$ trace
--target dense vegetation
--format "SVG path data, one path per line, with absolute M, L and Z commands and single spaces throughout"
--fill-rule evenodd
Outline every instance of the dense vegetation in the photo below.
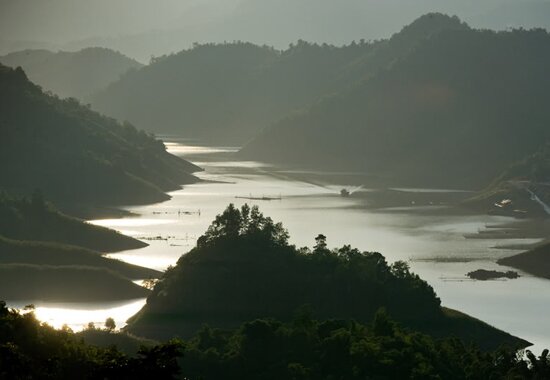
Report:
M 177 359 L 181 354 L 181 343 L 171 342 L 161 345 L 141 348 L 137 356 L 130 357 L 113 348 L 100 348 L 86 344 L 68 329 L 56 330 L 44 324 L 39 323 L 32 312 L 21 314 L 16 311 L 6 308 L 5 303 L 0 302 L 0 378 L 13 380 L 26 379 L 135 379 L 143 378 L 174 379 L 179 373 Z
M 284 323 L 272 319 L 256 320 L 244 323 L 237 330 L 225 331 L 205 326 L 188 342 L 172 341 L 161 345 L 112 331 L 113 324 L 106 322 L 106 329 L 91 328 L 75 335 L 67 328 L 57 330 L 38 322 L 31 311 L 20 313 L 6 308 L 4 303 L 0 301 L 0 379 L 139 379 L 143 378 L 168 379 L 181 378 L 193 380 L 226 379 L 254 380 L 287 379 L 397 379 L 544 379 L 550 375 L 550 360 L 547 349 L 538 357 L 528 351 L 525 360 L 515 352 L 505 349 L 487 353 L 455 339 L 435 340 L 428 336 L 404 329 L 389 318 L 385 311 L 379 310 L 368 324 L 339 320 L 316 321 L 306 307 L 297 311 L 291 321 Z M 134 346 L 140 342 L 144 343 L 140 349 Z
M 276 123 L 243 149 L 242 157 L 303 166 L 364 171 L 383 178 L 389 183 L 416 186 L 437 186 L 479 189 L 484 187 L 507 166 L 538 150 L 550 137 L 550 113 L 547 106 L 547 90 L 550 85 L 550 78 L 546 73 L 550 60 L 550 35 L 543 30 L 497 32 L 454 28 L 433 34 L 369 79 L 348 90 L 326 99 L 297 114 Z
M 168 270 L 155 287 L 145 306 L 131 321 L 128 330 L 137 335 L 164 339 L 177 335 L 188 337 L 204 323 L 217 327 L 233 328 L 246 321 L 257 318 L 268 317 L 288 320 L 296 309 L 308 303 L 320 318 L 354 319 L 368 323 L 380 307 L 384 307 L 393 317 L 411 327 L 439 336 L 457 335 L 467 341 L 475 341 L 487 349 L 504 343 L 520 346 L 526 343 L 461 314 L 441 308 L 439 299 L 428 284 L 410 271 L 406 263 L 399 262 L 389 265 L 381 254 L 374 252 L 362 252 L 347 246 L 332 251 L 327 248 L 326 237 L 319 235 L 312 250 L 306 248 L 298 249 L 288 243 L 288 234 L 282 226 L 263 216 L 256 207 L 243 206 L 240 210 L 230 205 L 211 225 L 203 236 L 199 238 L 196 248 L 180 258 L 176 266 Z
M 190 173 L 199 169 L 195 166 L 167 153 L 161 142 L 127 124 L 122 125 L 111 119 L 102 116 L 81 105 L 74 99 L 61 100 L 56 97 L 44 94 L 40 88 L 28 80 L 21 68 L 13 69 L 0 65 L 0 173 L 0 187 L 16 193 L 30 193 L 35 189 L 41 189 L 45 197 L 55 202 L 78 202 L 105 205 L 154 202 L 169 199 L 165 192 L 176 189 L 182 184 L 197 180 Z
M 70 97 L 86 100 L 94 93 L 116 80 L 123 74 L 132 69 L 138 69 L 143 66 L 138 62 L 112 50 L 97 48 L 88 48 L 74 52 L 61 51 L 53 52 L 46 50 L 25 50 L 11 53 L 0 57 L 0 63 L 13 68 L 22 67 L 32 82 L 37 84 L 63 98 Z
M 405 54 L 422 39 L 444 28 L 457 29 L 468 28 L 456 19 L 444 17 L 428 17 L 423 21 L 408 27 L 389 41 L 367 42 L 363 40 L 340 47 L 308 43 L 301 40 L 281 52 L 269 47 L 237 42 L 233 43 L 197 45 L 193 48 L 173 55 L 157 58 L 149 66 L 126 75 L 94 98 L 92 106 L 112 116 L 132 121 L 137 125 L 148 130 L 177 133 L 190 137 L 197 137 L 221 143 L 243 143 L 254 136 L 264 127 L 295 110 L 307 106 L 321 97 L 339 91 L 368 76 Z
M 182 372 L 188 379 L 259 379 L 263 380 L 288 379 L 300 380 L 359 379 L 480 379 L 543 379 L 550 376 L 550 358 L 546 349 L 539 358 L 528 351 L 525 362 L 516 352 L 503 349 L 489 353 L 483 352 L 456 339 L 435 340 L 431 337 L 404 329 L 391 320 L 384 311 L 380 309 L 375 315 L 372 322 L 367 325 L 351 321 L 334 320 L 316 321 L 306 312 L 297 313 L 292 322 L 284 323 L 274 320 L 257 320 L 245 323 L 238 330 L 226 331 L 205 327 L 187 343 L 182 363 Z

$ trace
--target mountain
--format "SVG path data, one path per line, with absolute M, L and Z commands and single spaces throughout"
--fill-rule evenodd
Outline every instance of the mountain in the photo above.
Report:
M 297 114 L 275 123 L 241 150 L 241 156 L 246 158 L 314 168 L 363 171 L 384 179 L 386 184 L 472 189 L 481 189 L 505 167 L 539 149 L 541 141 L 550 139 L 550 115 L 546 102 L 550 79 L 546 72 L 550 59 L 550 35 L 542 30 L 499 32 L 466 29 L 443 30 L 425 39 L 407 54 L 353 88 L 323 100 Z
M 121 119 L 129 120 L 143 128 L 157 132 L 182 134 L 215 142 L 241 144 L 253 137 L 264 127 L 297 109 L 304 108 L 321 97 L 341 90 L 372 74 L 405 54 L 421 40 L 443 29 L 467 29 L 458 19 L 431 13 L 387 41 L 368 42 L 362 41 L 341 47 L 308 43 L 301 40 L 286 50 L 278 51 L 268 47 L 244 43 L 236 43 L 197 45 L 192 49 L 183 51 L 177 54 L 159 58 L 149 66 L 126 75 L 93 98 L 93 107 L 105 113 Z
M 252 137 L 260 127 L 288 112 L 297 106 L 304 106 L 321 94 L 341 85 L 337 73 L 356 57 L 370 49 L 370 45 L 358 45 L 339 48 L 313 45 L 303 42 L 284 52 L 280 52 L 268 47 L 242 43 L 198 45 L 174 55 L 159 58 L 157 62 L 138 71 L 130 73 L 95 96 L 92 102 L 94 108 L 109 115 L 131 121 L 142 128 L 157 132 L 172 133 L 224 143 L 240 143 Z
M 387 1 L 343 0 L 336 2 L 332 0 L 192 0 L 184 1 L 168 0 L 160 6 L 147 0 L 119 0 L 115 3 L 104 0 L 89 2 L 81 1 L 77 4 L 72 0 L 28 0 L 23 2 L 10 0 L 3 0 L 9 3 L 9 11 L 0 13 L 0 54 L 33 47 L 50 49 L 77 50 L 91 46 L 101 46 L 120 51 L 143 62 L 148 62 L 151 55 L 158 56 L 190 47 L 195 42 L 217 42 L 243 40 L 258 44 L 269 44 L 281 50 L 298 39 L 340 45 L 355 39 L 363 38 L 369 40 L 387 38 L 396 30 L 411 20 L 425 13 L 434 11 L 458 15 L 473 25 L 483 28 L 494 27 L 522 26 L 526 28 L 534 26 L 543 27 L 548 26 L 548 18 L 542 7 L 548 1 L 536 0 L 391 0 Z
M 114 205 L 158 202 L 170 198 L 165 192 L 177 189 L 183 184 L 198 181 L 191 173 L 200 170 L 195 165 L 167 153 L 163 143 L 128 124 L 123 124 L 94 112 L 72 99 L 63 100 L 45 93 L 36 85 L 30 82 L 21 68 L 13 69 L 0 65 L 0 173 L 0 187 L 10 192 L 28 194 L 37 189 L 41 190 L 45 198 L 57 203 L 80 203 L 102 205 Z
M 53 92 L 60 97 L 73 97 L 85 101 L 94 93 L 105 87 L 130 70 L 135 70 L 141 68 L 142 64 L 117 52 L 103 48 L 87 48 L 79 51 L 73 52 L 62 51 L 54 52 L 46 50 L 25 50 L 11 53 L 0 57 L 0 62 L 5 65 L 14 68 L 21 66 L 31 81 L 41 86 L 44 90 Z
M 361 322 L 370 322 L 379 308 L 385 308 L 391 316 L 408 327 L 440 337 L 454 335 L 468 341 L 473 341 L 485 348 L 495 348 L 501 344 L 520 345 L 526 343 L 472 318 L 441 307 L 439 299 L 430 285 L 409 271 L 407 263 L 399 262 L 390 265 L 380 253 L 359 251 L 348 246 L 333 250 L 328 250 L 325 236 L 317 235 L 315 249 L 299 249 L 288 244 L 288 233 L 281 225 L 262 215 L 256 206 L 251 209 L 246 205 L 239 210 L 231 204 L 222 214 L 218 215 L 205 234 L 198 239 L 197 247 L 179 259 L 176 266 L 168 270 L 155 287 L 143 309 L 129 321 L 128 331 L 137 335 L 164 339 L 176 336 L 186 337 L 192 335 L 204 324 L 219 328 L 234 328 L 245 321 L 266 317 L 289 320 L 297 309 L 306 304 L 322 319 L 352 319 Z

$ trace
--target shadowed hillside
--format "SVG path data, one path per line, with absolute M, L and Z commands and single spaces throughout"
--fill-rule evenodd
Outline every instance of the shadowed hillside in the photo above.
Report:
M 0 192 L 0 235 L 14 240 L 51 242 L 78 246 L 106 253 L 146 247 L 147 244 L 109 229 L 89 224 L 81 220 L 64 215 L 43 200 L 39 193 L 35 193 L 31 199 L 10 197 Z
M 305 107 L 322 97 L 341 90 L 375 73 L 381 68 L 408 53 L 411 48 L 427 37 L 442 30 L 468 28 L 457 19 L 437 14 L 431 14 L 407 27 L 388 41 L 367 42 L 363 40 L 342 47 L 314 44 L 300 40 L 285 50 L 279 51 L 272 48 L 245 43 L 234 43 L 197 45 L 193 48 L 179 53 L 158 58 L 150 66 L 128 74 L 95 96 L 92 103 L 95 108 L 112 116 L 131 121 L 141 128 L 154 131 L 177 133 L 220 143 L 244 143 L 263 128 L 297 109 Z
M 550 62 L 550 35 L 544 30 L 500 32 L 454 29 L 432 35 L 403 57 L 397 60 L 376 75 L 351 89 L 317 103 L 300 114 L 291 116 L 271 126 L 241 151 L 243 157 L 280 163 L 327 169 L 361 170 L 385 178 L 386 182 L 415 186 L 442 186 L 448 188 L 481 189 L 504 168 L 537 150 L 549 137 L 550 113 L 547 106 L 547 95 L 550 79 L 546 72 Z
M 11 192 L 29 194 L 36 189 L 42 190 L 45 198 L 61 203 L 83 203 L 103 205 L 113 205 L 157 202 L 170 198 L 165 192 L 177 189 L 183 184 L 198 180 L 190 173 L 201 169 L 188 162 L 167 153 L 163 143 L 128 124 L 122 124 L 94 112 L 71 99 L 64 100 L 44 94 L 39 87 L 30 82 L 22 70 L 0 66 L 0 173 L 0 187 Z

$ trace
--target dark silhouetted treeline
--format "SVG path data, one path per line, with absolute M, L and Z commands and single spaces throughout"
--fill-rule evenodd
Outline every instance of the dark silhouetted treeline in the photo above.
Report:
M 467 341 L 475 342 L 484 348 L 494 348 L 500 345 L 523 346 L 527 343 L 465 315 L 441 307 L 439 299 L 428 284 L 410 271 L 405 261 L 390 265 L 380 253 L 360 251 L 349 246 L 333 250 L 327 248 L 326 237 L 318 235 L 314 249 L 298 248 L 288 244 L 288 234 L 282 225 L 261 214 L 257 207 L 238 209 L 230 205 L 211 225 L 203 236 L 199 238 L 196 248 L 181 257 L 176 266 L 167 270 L 148 298 L 146 306 L 130 321 L 129 331 L 137 335 L 165 339 L 178 335 L 184 337 L 191 336 L 204 322 L 214 327 L 233 328 L 246 321 L 258 318 L 269 317 L 286 320 L 292 316 L 294 310 L 308 303 L 320 318 L 354 319 L 368 323 L 379 308 L 384 307 L 390 315 L 407 326 L 437 336 L 458 336 Z
M 194 380 L 225 379 L 232 380 L 327 379 L 447 379 L 451 380 L 522 379 L 546 379 L 550 374 L 550 360 L 547 349 L 538 357 L 528 350 L 523 358 L 522 353 L 503 348 L 488 353 L 454 338 L 438 339 L 406 329 L 391 319 L 385 310 L 379 309 L 368 323 L 342 320 L 315 320 L 308 306 L 300 307 L 286 323 L 272 319 L 259 319 L 247 322 L 233 330 L 221 330 L 204 326 L 186 342 L 172 340 L 160 345 L 121 333 L 91 328 L 75 335 L 69 328 L 57 330 L 37 321 L 32 311 L 17 312 L 6 308 L 4 303 L 0 301 L 0 378 L 13 380 L 24 379 L 185 379 Z M 118 346 L 123 346 L 128 353 L 121 351 Z M 135 346 L 141 342 L 141 349 Z
M 203 327 L 199 333 L 187 343 L 181 364 L 184 377 L 191 379 L 240 379 L 269 380 L 284 379 L 319 380 L 340 379 L 344 380 L 361 379 L 444 379 L 448 380 L 471 379 L 544 379 L 550 376 L 550 358 L 546 349 L 539 358 L 527 350 L 527 358 L 523 360 L 520 354 L 506 349 L 500 349 L 493 352 L 484 352 L 457 339 L 434 339 L 426 335 L 404 329 L 389 318 L 382 309 L 376 313 L 371 323 L 366 324 L 350 321 L 333 320 L 319 321 L 313 319 L 304 309 L 288 323 L 265 319 L 244 323 L 239 329 L 228 331 Z
M 0 379 L 18 380 L 27 379 L 142 379 L 176 379 L 180 371 L 177 360 L 181 355 L 182 348 L 181 343 L 175 341 L 161 345 L 142 348 L 136 356 L 131 357 L 122 353 L 115 348 L 100 348 L 86 344 L 68 329 L 56 330 L 37 321 L 32 312 L 21 314 L 8 308 L 0 300 Z
M 182 184 L 197 181 L 190 173 L 199 169 L 188 162 L 167 153 L 163 143 L 128 124 L 121 124 L 92 111 L 71 98 L 63 100 L 46 94 L 37 86 L 29 81 L 22 70 L 0 66 L 0 173 L 0 187 L 11 192 L 29 194 L 35 189 L 41 189 L 46 198 L 58 203 L 83 203 L 103 205 L 142 203 L 161 201 L 169 198 L 165 191 L 177 189 Z

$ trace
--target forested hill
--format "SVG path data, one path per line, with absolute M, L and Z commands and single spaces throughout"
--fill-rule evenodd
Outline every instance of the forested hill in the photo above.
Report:
M 288 233 L 281 225 L 262 215 L 256 207 L 250 208 L 246 205 L 239 210 L 231 204 L 223 213 L 217 216 L 205 234 L 198 239 L 197 247 L 180 258 L 176 266 L 168 270 L 155 287 L 145 306 L 129 323 L 130 332 L 143 336 L 166 339 L 178 335 L 184 337 L 190 336 L 205 323 L 213 327 L 232 328 L 248 320 L 266 317 L 290 320 L 297 309 L 308 304 L 317 316 L 324 319 L 351 319 L 364 322 L 370 321 L 379 308 L 385 308 L 391 316 L 409 328 L 426 332 L 438 337 L 457 336 L 468 342 L 475 342 L 484 348 L 495 348 L 503 344 L 518 347 L 527 343 L 465 315 L 442 308 L 433 288 L 410 271 L 406 262 L 397 262 L 390 265 L 380 253 L 360 251 L 349 246 L 330 251 L 325 235 L 318 235 L 313 249 L 298 249 L 288 244 Z
M 175 133 L 225 143 L 245 143 L 264 127 L 297 109 L 306 107 L 321 97 L 342 90 L 371 75 L 405 54 L 418 43 L 430 35 L 449 29 L 467 29 L 468 27 L 457 19 L 439 14 L 430 14 L 421 18 L 395 35 L 390 40 L 370 42 L 358 41 L 342 47 L 314 44 L 300 41 L 281 52 L 268 47 L 239 42 L 233 43 L 199 45 L 174 55 L 157 58 L 154 63 L 140 70 L 129 73 L 93 98 L 92 105 L 97 109 L 115 117 L 131 121 L 141 128 L 149 130 Z
M 176 190 L 179 185 L 196 181 L 191 173 L 200 169 L 188 162 L 167 153 L 163 143 L 128 124 L 123 125 L 88 109 L 73 99 L 62 100 L 54 96 L 47 95 L 37 86 L 29 81 L 21 68 L 13 69 L 0 65 L 0 174 L 0 187 L 14 193 L 28 194 L 37 189 L 41 190 L 45 198 L 57 202 L 74 202 L 104 205 L 114 205 L 162 201 L 169 198 L 165 191 Z
M 44 50 L 25 50 L 12 53 L 0 57 L 0 62 L 5 65 L 14 68 L 21 66 L 27 74 L 31 81 L 43 87 L 44 90 L 50 91 L 63 98 L 68 97 L 74 97 L 85 101 L 94 93 L 105 87 L 112 82 L 118 80 L 121 75 L 132 69 L 138 69 L 144 65 L 115 51 L 103 48 L 87 48 L 76 52 L 61 51 L 55 52 Z
M 443 31 L 426 39 L 409 53 L 363 83 L 317 104 L 302 112 L 276 123 L 248 145 L 241 152 L 244 157 L 281 163 L 322 168 L 361 170 L 384 177 L 389 182 L 420 186 L 437 186 L 482 189 L 506 167 L 537 150 L 550 136 L 550 113 L 548 105 L 550 54 L 550 35 L 543 30 L 496 32 L 464 29 Z

